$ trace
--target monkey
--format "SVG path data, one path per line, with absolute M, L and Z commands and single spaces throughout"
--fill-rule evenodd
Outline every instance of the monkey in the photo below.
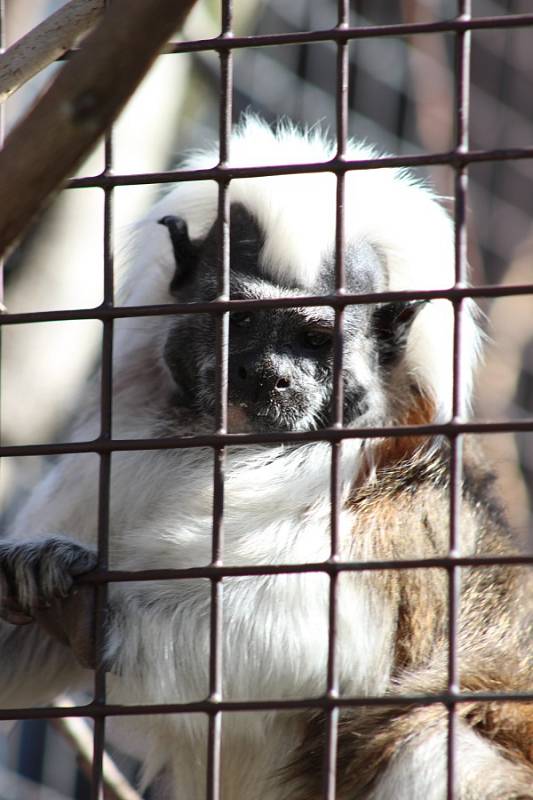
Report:
M 347 170 L 345 178 L 345 292 L 362 302 L 348 302 L 343 313 L 341 417 L 346 434 L 339 447 L 338 559 L 348 565 L 398 560 L 398 569 L 344 569 L 338 573 L 335 654 L 340 698 L 382 697 L 392 702 L 342 707 L 338 724 L 337 800 L 440 800 L 447 796 L 448 709 L 443 702 L 415 702 L 416 695 L 442 695 L 448 688 L 449 582 L 445 568 L 412 566 L 412 560 L 445 558 L 450 550 L 450 443 L 444 434 L 356 435 L 359 429 L 443 424 L 453 417 L 454 307 L 447 299 L 380 301 L 380 293 L 442 290 L 454 285 L 454 229 L 449 216 L 429 188 L 402 169 Z M 329 563 L 331 552 L 331 445 L 317 434 L 338 422 L 334 409 L 335 297 L 336 177 L 329 171 L 233 178 L 229 183 L 229 288 L 227 430 L 237 434 L 275 434 L 247 442 L 238 437 L 225 447 L 222 564 L 265 568 L 266 573 L 224 576 L 222 610 L 222 699 L 231 701 L 300 700 L 325 696 L 328 686 L 330 582 L 325 570 L 296 570 L 296 565 Z M 112 437 L 121 440 L 191 436 L 190 446 L 114 451 L 111 456 L 109 567 L 124 570 L 201 567 L 212 563 L 213 452 L 193 439 L 216 428 L 216 315 L 204 305 L 219 298 L 220 245 L 217 184 L 206 179 L 181 181 L 137 226 L 123 306 L 178 304 L 183 313 L 125 318 L 114 321 Z M 62 455 L 23 505 L 0 547 L 1 624 L 0 697 L 3 707 L 49 703 L 57 692 L 87 687 L 92 678 L 90 589 L 77 579 L 96 568 L 98 459 L 87 453 Z M 525 702 L 476 699 L 476 693 L 527 692 L 531 673 L 523 568 L 492 563 L 461 568 L 456 644 L 460 690 L 471 694 L 455 705 L 456 800 L 507 800 L 532 797 L 532 707 Z M 210 581 L 185 575 L 179 580 L 122 581 L 109 584 L 104 649 L 109 702 L 116 704 L 195 703 L 210 697 Z M 328 716 L 315 708 L 223 712 L 221 730 L 220 790 L 222 800 L 314 800 L 323 797 Z M 191 712 L 111 719 L 125 746 L 143 761 L 142 786 L 159 785 L 161 798 L 198 800 L 206 795 L 208 726 L 205 715 Z M 517 552 L 493 480 L 475 441 L 465 440 L 459 521 L 461 555 L 502 557 Z M 274 128 L 248 114 L 231 134 L 231 163 L 238 167 L 329 162 L 336 147 L 318 128 L 307 132 L 285 121 Z M 461 383 L 467 413 L 482 342 L 475 305 L 465 299 L 461 314 Z M 90 439 L 100 415 L 99 378 L 92 376 L 71 430 L 72 441 Z M 184 168 L 201 171 L 217 163 L 216 147 L 191 154 Z M 376 158 L 376 150 L 352 141 L 347 151 L 350 161 Z M 308 296 L 324 297 L 323 305 L 301 303 Z M 288 568 L 278 574 L 267 571 L 270 564 Z M 257 303 L 282 298 L 283 306 Z

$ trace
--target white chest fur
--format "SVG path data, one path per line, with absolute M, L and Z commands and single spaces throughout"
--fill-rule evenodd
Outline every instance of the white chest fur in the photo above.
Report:
M 225 578 L 223 584 L 222 678 L 224 699 L 233 700 L 304 698 L 318 696 L 326 691 L 328 653 L 329 577 L 319 572 Z M 229 455 L 225 497 L 223 562 L 232 565 L 256 565 L 325 562 L 330 552 L 329 449 L 315 445 L 291 451 L 259 451 L 246 470 L 240 463 L 242 452 Z M 120 587 L 128 596 L 127 634 L 109 645 L 120 657 L 123 679 L 114 682 L 113 699 L 125 702 L 189 702 L 204 699 L 209 693 L 210 624 L 210 583 L 206 580 L 180 580 Z M 199 566 L 210 562 L 212 533 L 211 455 L 186 451 L 176 459 L 154 454 L 165 465 L 156 495 L 143 498 L 141 484 L 137 487 L 135 520 L 121 516 L 124 541 L 119 530 L 116 557 L 121 565 L 135 568 Z M 369 579 L 360 574 L 344 575 L 339 579 L 337 653 L 341 690 L 348 694 L 381 692 L 388 679 L 392 620 Z M 224 714 L 223 743 L 225 781 L 239 786 L 239 798 L 257 797 L 257 782 L 296 745 L 300 723 L 296 714 Z M 189 799 L 202 796 L 205 776 L 206 724 L 200 715 L 175 716 L 150 726 L 154 741 L 176 743 L 163 759 L 161 747 L 157 745 L 157 768 L 170 759 L 182 784 L 177 796 Z M 341 542 L 345 555 L 350 545 L 351 521 L 347 512 L 341 512 Z M 115 474 L 119 482 L 132 473 L 133 460 L 127 458 Z M 347 471 L 354 466 L 355 449 L 342 462 Z M 244 789 L 250 773 L 256 775 L 249 794 Z M 173 737 L 162 733 L 172 726 Z M 228 787 L 225 796 L 234 797 Z

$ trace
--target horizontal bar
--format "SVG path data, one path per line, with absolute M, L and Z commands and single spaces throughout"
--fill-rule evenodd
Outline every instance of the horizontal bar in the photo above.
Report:
M 410 300 L 422 300 L 445 299 L 451 302 L 466 298 L 490 298 L 509 297 L 533 294 L 533 283 L 522 284 L 465 286 L 456 286 L 445 289 L 425 290 L 392 291 L 358 294 L 264 298 L 241 300 L 216 300 L 200 302 L 174 303 L 155 305 L 125 306 L 113 306 L 105 304 L 92 308 L 80 308 L 49 311 L 8 313 L 0 314 L 0 325 L 12 325 L 62 321 L 73 321 L 97 319 L 102 321 L 113 319 L 204 313 L 236 312 L 269 309 L 328 306 L 339 309 L 351 305 L 359 305 Z
M 114 582 L 206 579 L 311 573 L 324 573 L 330 576 L 344 572 L 361 572 L 404 569 L 424 569 L 435 568 L 450 569 L 454 567 L 488 567 L 501 565 L 512 566 L 533 565 L 533 555 L 515 555 L 452 557 L 439 557 L 419 559 L 385 560 L 376 560 L 365 562 L 342 562 L 332 561 L 298 564 L 270 564 L 233 566 L 229 565 L 209 565 L 193 568 L 180 569 L 116 570 L 96 571 L 78 578 L 76 582 L 82 584 L 98 584 Z
M 382 37 L 393 37 L 447 33 L 455 33 L 467 31 L 522 28 L 533 26 L 533 14 L 517 14 L 515 15 L 497 15 L 475 18 L 456 18 L 431 22 L 401 23 L 386 25 L 369 25 L 354 27 L 336 27 L 316 30 L 241 36 L 226 34 L 211 38 L 169 43 L 163 50 L 161 54 L 189 53 L 203 51 L 217 51 L 286 45 L 308 44 L 320 42 L 344 43 L 353 40 Z M 77 50 L 73 49 L 63 55 L 57 60 L 68 60 Z
M 330 443 L 353 439 L 413 436 L 419 437 L 440 435 L 450 437 L 462 434 L 476 434 L 533 432 L 533 418 L 493 422 L 455 421 L 422 425 L 409 425 L 385 427 L 331 428 L 302 432 L 286 431 L 258 433 L 217 433 L 158 438 L 120 439 L 112 439 L 100 438 L 75 442 L 64 442 L 40 444 L 10 445 L 0 445 L 0 457 L 15 457 L 45 455 L 57 455 L 75 453 L 97 453 L 196 448 L 209 447 L 213 448 L 261 444 L 283 443 L 288 444 L 325 441 Z
M 392 37 L 446 33 L 458 33 L 468 31 L 519 28 L 533 26 L 533 14 L 518 14 L 510 16 L 496 15 L 474 19 L 457 17 L 453 19 L 414 23 L 401 23 L 386 25 L 368 25 L 353 27 L 336 27 L 318 30 L 241 36 L 221 36 L 208 39 L 172 43 L 165 48 L 165 53 L 195 52 L 200 51 L 236 49 L 297 44 L 303 44 L 330 41 L 341 44 L 353 40 L 381 37 Z
M 352 160 L 335 157 L 329 161 L 261 166 L 233 166 L 226 164 L 203 169 L 180 169 L 146 173 L 114 174 L 107 172 L 95 175 L 70 179 L 66 184 L 67 189 L 92 188 L 106 188 L 122 186 L 183 182 L 188 181 L 242 179 L 291 174 L 303 174 L 332 172 L 336 174 L 353 171 L 392 168 L 413 168 L 432 165 L 448 165 L 454 168 L 482 162 L 531 159 L 533 155 L 533 146 L 463 151 L 457 149 L 438 153 L 395 156 L 385 156 L 369 159 Z
M 364 707 L 380 707 L 442 704 L 448 706 L 458 703 L 481 702 L 533 702 L 533 694 L 524 692 L 502 693 L 490 692 L 468 693 L 454 693 L 446 691 L 432 695 L 379 696 L 355 697 L 339 697 L 335 698 L 324 696 L 314 698 L 230 701 L 213 698 L 187 703 L 136 705 L 97 704 L 93 703 L 81 706 L 38 708 L 16 708 L 0 710 L 0 720 L 17 719 L 52 719 L 74 717 L 90 717 L 95 719 L 107 716 L 122 716 L 199 713 L 206 714 L 229 712 L 307 709 L 328 711 L 337 708 L 345 709 Z

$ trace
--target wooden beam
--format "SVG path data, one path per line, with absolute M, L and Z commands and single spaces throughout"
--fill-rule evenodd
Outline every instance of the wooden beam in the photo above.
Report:
M 104 9 L 104 0 L 71 0 L 18 40 L 0 55 L 0 103 L 4 102 L 7 98 L 43 69 L 63 55 L 74 46 L 79 37 L 90 29 L 102 14 Z
M 14 244 L 37 214 L 88 154 L 119 113 L 168 39 L 183 23 L 196 0 L 113 0 L 96 28 L 88 35 L 81 49 L 65 65 L 51 86 L 29 113 L 10 134 L 0 155 L 0 257 Z

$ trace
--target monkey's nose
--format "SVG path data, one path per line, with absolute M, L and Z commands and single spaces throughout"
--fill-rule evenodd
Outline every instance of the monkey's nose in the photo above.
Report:
M 291 381 L 289 377 L 274 370 L 259 368 L 255 365 L 246 364 L 242 362 L 234 366 L 237 368 L 230 369 L 230 382 L 233 377 L 235 389 L 241 394 L 248 395 L 256 401 L 263 399 L 274 394 L 280 394 L 291 388 Z

